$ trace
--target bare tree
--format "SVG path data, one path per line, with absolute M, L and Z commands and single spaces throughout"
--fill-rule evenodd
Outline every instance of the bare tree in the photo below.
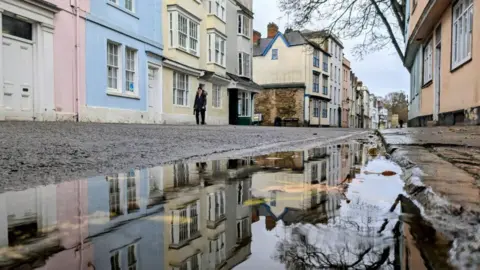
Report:
M 280 9 L 293 17 L 293 22 L 291 23 L 293 27 L 302 27 L 309 23 L 314 23 L 316 19 L 330 23 L 326 29 L 330 33 L 334 33 L 341 38 L 351 39 L 352 38 L 362 38 L 362 42 L 355 45 L 352 52 L 358 58 L 363 58 L 366 54 L 384 49 L 387 46 L 393 45 L 399 57 L 403 62 L 404 57 L 402 46 L 404 40 L 405 24 L 405 0 L 279 0 Z

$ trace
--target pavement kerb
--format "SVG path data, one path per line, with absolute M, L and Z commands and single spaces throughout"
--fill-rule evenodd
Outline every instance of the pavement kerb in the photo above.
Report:
M 450 261 L 453 265 L 462 269 L 475 269 L 480 263 L 480 212 L 464 209 L 461 205 L 453 203 L 446 198 L 434 192 L 431 187 L 424 184 L 422 180 L 423 172 L 420 168 L 407 157 L 396 151 L 402 149 L 402 146 L 394 147 L 386 143 L 386 139 L 380 131 L 376 130 L 376 134 L 378 135 L 386 150 L 388 158 L 399 165 L 403 171 L 402 179 L 405 181 L 405 190 L 414 203 L 419 207 L 425 219 L 432 223 L 434 227 L 452 241 L 452 247 L 450 251 Z

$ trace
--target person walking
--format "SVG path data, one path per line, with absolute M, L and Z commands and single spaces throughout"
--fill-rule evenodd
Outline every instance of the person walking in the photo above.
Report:
M 206 101 L 206 95 L 203 90 L 201 85 L 200 85 L 197 90 L 194 103 L 194 114 L 196 118 L 196 122 L 198 126 L 200 123 L 200 116 L 201 118 L 201 124 L 205 126 L 205 121 Z

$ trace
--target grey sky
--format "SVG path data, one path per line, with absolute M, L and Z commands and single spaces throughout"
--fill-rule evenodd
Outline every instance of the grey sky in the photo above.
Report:
M 355 40 L 342 40 L 345 48 L 344 51 L 345 55 L 351 62 L 352 68 L 354 72 L 368 87 L 371 92 L 378 96 L 384 96 L 390 92 L 394 91 L 403 90 L 408 93 L 409 85 L 409 74 L 393 49 L 389 49 L 368 55 L 362 60 L 358 60 L 352 57 L 351 49 L 355 44 Z M 253 0 L 254 23 L 253 23 L 254 29 L 262 33 L 262 37 L 266 36 L 268 22 L 274 22 L 279 26 L 279 30 L 283 32 L 288 18 L 281 18 L 283 14 L 278 7 L 277 0 Z M 313 30 L 319 29 L 327 25 L 318 24 L 310 27 Z

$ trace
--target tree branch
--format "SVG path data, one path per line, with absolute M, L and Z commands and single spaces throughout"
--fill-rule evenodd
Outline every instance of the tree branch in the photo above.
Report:
M 387 29 L 389 35 L 396 50 L 398 55 L 403 62 L 404 57 L 403 53 L 396 39 L 392 29 L 388 21 L 385 16 L 380 9 L 380 8 L 375 0 L 370 0 L 374 6 L 377 13 L 377 15 L 379 15 L 382 21 Z

